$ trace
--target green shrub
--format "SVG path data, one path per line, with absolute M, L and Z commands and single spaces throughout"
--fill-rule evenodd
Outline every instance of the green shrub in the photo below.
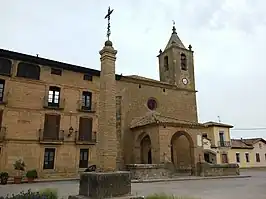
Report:
M 53 189 L 46 189 L 42 191 L 44 192 L 33 192 L 30 190 L 26 191 L 28 192 L 23 192 L 23 191 L 18 194 L 12 194 L 10 197 L 9 195 L 5 197 L 1 196 L 0 195 L 0 199 L 58 199 L 57 192 L 57 190 Z M 51 192 L 48 191 L 51 190 Z
M 24 171 L 26 166 L 23 160 L 20 159 L 16 161 L 15 162 L 13 165 L 15 170 Z
M 188 197 L 184 196 L 180 196 L 168 195 L 163 193 L 161 194 L 153 194 L 146 197 L 144 198 L 147 199 L 200 199 L 198 198 Z
M 27 178 L 31 178 L 35 179 L 38 178 L 38 175 L 36 170 L 34 169 L 35 170 L 31 170 L 27 171 L 26 176 Z
M 42 195 L 48 196 L 47 197 L 50 199 L 57 199 L 58 197 L 58 193 L 57 189 L 51 188 L 45 188 L 47 189 L 43 189 L 38 192 Z
M 6 172 L 1 172 L 0 175 L 0 184 L 4 184 L 3 185 L 7 184 L 9 176 L 10 175 Z

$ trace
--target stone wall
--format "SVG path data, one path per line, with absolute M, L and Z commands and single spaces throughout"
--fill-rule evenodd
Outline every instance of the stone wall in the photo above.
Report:
M 131 172 L 131 178 L 134 180 L 139 180 L 152 179 L 156 179 L 169 178 L 171 175 L 171 171 L 166 168 L 164 164 L 130 164 L 125 166 L 127 167 L 127 170 Z
M 236 175 L 240 175 L 240 173 L 238 164 L 217 164 L 201 163 L 197 163 L 197 167 L 198 175 L 201 176 L 225 176 Z

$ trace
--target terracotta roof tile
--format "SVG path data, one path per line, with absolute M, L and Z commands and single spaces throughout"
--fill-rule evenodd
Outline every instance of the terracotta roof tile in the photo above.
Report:
M 185 121 L 170 117 L 161 115 L 157 112 L 153 111 L 148 111 L 146 115 L 142 117 L 136 118 L 133 120 L 132 121 L 130 127 L 132 129 L 134 128 L 143 126 L 151 124 L 160 123 L 171 123 L 183 125 L 189 125 L 205 127 L 205 125 L 195 122 Z
M 221 123 L 211 121 L 203 123 L 209 127 L 212 126 L 225 127 L 229 128 L 233 128 L 233 126 L 228 124 Z
M 261 141 L 265 143 L 266 143 L 266 141 L 262 138 L 251 138 L 249 139 L 242 139 L 244 143 L 245 142 L 246 144 L 253 145 L 257 143 L 257 142 Z
M 240 139 L 231 139 L 231 144 L 232 148 L 240 148 L 249 149 L 253 149 L 254 147 L 253 146 L 246 143 L 242 140 Z

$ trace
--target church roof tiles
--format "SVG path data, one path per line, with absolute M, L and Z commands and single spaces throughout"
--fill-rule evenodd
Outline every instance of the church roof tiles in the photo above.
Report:
M 181 126 L 190 126 L 205 127 L 205 125 L 195 122 L 186 121 L 166 116 L 164 116 L 158 113 L 159 112 L 149 111 L 145 116 L 137 118 L 133 120 L 132 121 L 130 127 L 132 129 L 139 127 L 148 125 L 153 124 L 177 124 Z

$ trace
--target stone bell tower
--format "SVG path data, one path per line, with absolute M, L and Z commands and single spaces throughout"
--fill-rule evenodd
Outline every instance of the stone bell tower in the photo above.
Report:
M 177 34 L 175 25 L 173 25 L 172 32 L 171 36 L 163 52 L 161 49 L 158 56 L 159 60 L 160 81 L 167 82 L 175 85 L 181 88 L 192 90 L 196 90 L 195 89 L 194 66 L 193 53 L 191 45 L 189 45 L 188 49 L 186 48 L 181 40 Z

